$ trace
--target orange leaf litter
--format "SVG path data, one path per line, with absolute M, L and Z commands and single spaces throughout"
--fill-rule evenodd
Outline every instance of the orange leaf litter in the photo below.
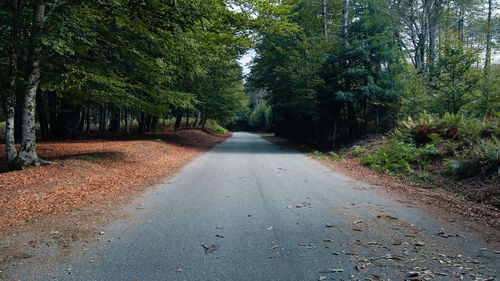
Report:
M 184 130 L 168 134 L 148 135 L 143 139 L 117 140 L 84 140 L 44 142 L 37 144 L 37 152 L 41 158 L 55 162 L 57 164 L 18 171 L 0 173 L 0 230 L 46 216 L 90 205 L 116 196 L 167 175 L 174 169 L 181 167 L 200 154 L 227 138 L 227 136 L 216 136 L 197 130 Z M 5 170 L 5 145 L 0 145 L 0 170 Z

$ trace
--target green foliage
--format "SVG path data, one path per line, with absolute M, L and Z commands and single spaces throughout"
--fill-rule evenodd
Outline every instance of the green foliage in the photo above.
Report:
M 475 144 L 464 149 L 455 160 L 451 159 L 447 159 L 445 163 L 449 170 L 458 176 L 466 178 L 481 175 L 490 175 L 495 174 L 500 175 L 500 141 L 496 138 L 485 140 L 481 139 Z
M 373 153 L 369 153 L 360 159 L 360 162 L 365 165 L 380 172 L 395 176 L 403 177 L 408 176 L 413 176 L 415 172 L 410 163 L 414 160 L 417 153 L 417 148 L 412 144 L 408 144 L 395 139 L 391 140 L 389 145 L 377 148 Z
M 499 119 L 485 119 L 481 120 L 464 116 L 463 114 L 452 114 L 448 113 L 441 117 L 434 114 L 424 113 L 414 119 L 408 118 L 401 122 L 393 134 L 389 145 L 378 148 L 362 157 L 361 163 L 382 173 L 386 173 L 390 175 L 421 180 L 431 180 L 432 176 L 427 170 L 427 166 L 432 163 L 441 163 L 447 167 L 450 172 L 460 177 L 488 176 L 500 172 L 500 143 L 498 139 L 500 135 Z
M 332 151 L 328 152 L 329 159 L 335 162 L 342 161 L 344 158 L 340 155 Z
M 435 107 L 438 113 L 452 113 L 457 114 L 462 107 L 472 100 L 472 95 L 478 88 L 478 84 L 480 80 L 480 73 L 476 71 L 471 71 L 473 65 L 477 62 L 479 50 L 466 44 L 463 40 L 460 40 L 458 35 L 450 30 L 446 35 L 444 40 L 439 49 L 438 56 L 439 57 L 434 76 L 435 80 L 431 84 L 434 94 Z
M 358 145 L 353 145 L 351 149 L 354 157 L 358 157 L 366 154 L 367 153 L 367 149 Z
M 271 111 L 268 105 L 263 104 L 258 106 L 257 106 L 250 115 L 249 118 L 249 124 L 252 130 L 265 132 L 269 131 L 270 127 Z
M 330 160 L 334 162 L 344 161 L 343 160 L 345 159 L 343 157 L 336 153 L 332 151 L 326 153 L 315 150 L 314 149 L 311 153 L 313 157 L 325 160 Z
M 223 135 L 228 133 L 228 130 L 219 125 L 215 120 L 208 120 L 206 126 L 209 130 L 215 133 Z

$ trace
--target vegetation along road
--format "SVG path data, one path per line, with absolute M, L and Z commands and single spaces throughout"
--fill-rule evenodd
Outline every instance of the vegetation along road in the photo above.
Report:
M 103 233 L 102 242 L 91 245 L 60 263 L 46 260 L 43 266 L 20 267 L 10 277 L 26 280 L 133 280 L 391 280 L 462 280 L 495 280 L 500 264 L 498 253 L 456 229 L 433 219 L 421 211 L 406 207 L 375 192 L 377 188 L 337 174 L 299 152 L 274 145 L 255 135 L 236 132 L 232 137 L 189 165 L 174 178 L 136 200 L 131 206 L 136 215 L 111 224 Z

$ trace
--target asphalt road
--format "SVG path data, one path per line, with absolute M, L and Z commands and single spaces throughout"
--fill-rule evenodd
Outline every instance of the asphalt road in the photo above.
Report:
M 26 280 L 264 280 L 400 280 L 417 278 L 413 280 L 500 280 L 500 254 L 449 225 L 437 221 L 415 208 L 411 208 L 376 192 L 377 188 L 337 174 L 301 153 L 276 146 L 255 135 L 236 132 L 233 137 L 213 149 L 187 166 L 176 177 L 139 198 L 130 208 L 136 213 L 133 217 L 108 225 L 100 242 L 90 246 L 87 251 L 76 253 L 65 262 L 29 268 L 20 268 L 10 276 Z

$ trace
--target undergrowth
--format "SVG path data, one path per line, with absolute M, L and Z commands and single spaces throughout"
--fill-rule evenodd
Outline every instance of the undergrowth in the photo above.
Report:
M 216 121 L 212 120 L 208 120 L 206 124 L 206 128 L 215 133 L 223 135 L 228 133 L 228 130 L 219 125 Z
M 418 181 L 434 179 L 428 169 L 431 164 L 445 167 L 444 171 L 458 178 L 469 178 L 479 176 L 485 177 L 500 174 L 500 130 L 498 118 L 480 120 L 472 118 L 468 118 L 461 114 L 447 114 L 442 117 L 425 113 L 414 120 L 410 118 L 401 122 L 397 128 L 387 137 L 390 138 L 389 144 L 369 152 L 355 146 L 352 149 L 354 156 L 361 156 L 360 162 L 365 165 L 382 173 Z

